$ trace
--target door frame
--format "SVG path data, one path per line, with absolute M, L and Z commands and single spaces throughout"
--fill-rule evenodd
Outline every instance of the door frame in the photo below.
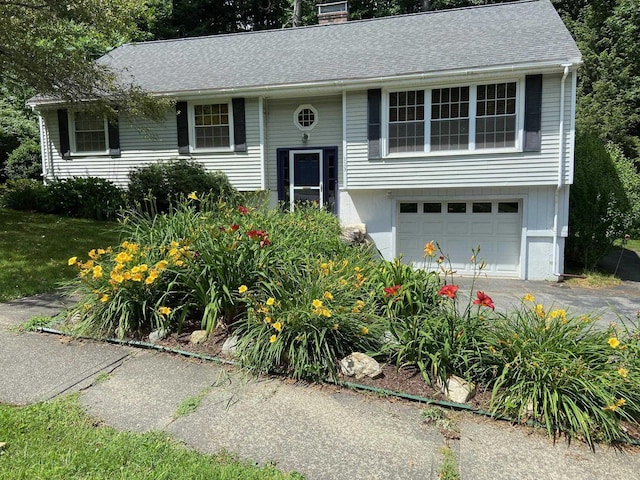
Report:
M 324 205 L 331 204 L 331 211 L 336 215 L 338 210 L 338 146 L 319 146 L 315 147 L 289 147 L 276 149 L 277 173 L 278 201 L 285 202 L 285 183 L 289 182 L 290 174 L 290 152 L 298 152 L 321 151 L 321 161 L 322 165 L 321 178 L 323 179 L 322 192 L 322 197 Z
M 319 164 L 318 166 L 319 182 L 317 186 L 305 186 L 314 189 L 318 189 L 319 197 L 319 204 L 324 205 L 324 188 L 323 149 L 291 149 L 289 152 L 289 186 L 290 210 L 293 211 L 295 207 L 295 195 L 296 185 L 294 180 L 295 178 L 295 156 L 298 154 L 318 154 L 318 160 Z

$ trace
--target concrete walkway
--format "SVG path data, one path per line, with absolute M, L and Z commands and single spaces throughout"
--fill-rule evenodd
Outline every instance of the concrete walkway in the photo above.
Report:
M 238 454 L 241 458 L 262 463 L 271 462 L 284 471 L 296 470 L 310 479 L 437 479 L 446 440 L 435 426 L 423 424 L 422 416 L 424 406 L 327 387 L 294 384 L 285 380 L 249 378 L 238 371 L 169 354 L 36 333 L 17 333 L 14 327 L 35 315 L 53 315 L 64 307 L 64 302 L 54 295 L 42 295 L 0 305 L 0 403 L 25 404 L 51 399 L 78 390 L 82 403 L 90 414 L 117 428 L 135 431 L 161 430 L 203 452 L 214 453 L 223 450 Z M 595 454 L 577 442 L 567 445 L 563 440 L 554 445 L 552 440 L 532 430 L 453 411 L 450 415 L 460 428 L 460 439 L 448 441 L 458 458 L 462 479 L 569 479 L 636 478 L 640 469 L 640 452 L 621 453 L 609 448 L 597 449 Z M 500 292 L 517 303 L 522 292 L 539 296 L 547 292 L 565 291 L 543 283 L 528 282 L 509 294 L 505 283 Z M 175 417 L 181 401 L 201 393 L 207 393 L 198 409 L 188 416 Z M 566 298 L 581 305 L 581 297 L 573 290 Z M 498 298 L 496 282 L 485 288 Z M 628 294 L 639 295 L 637 286 L 628 284 Z M 607 298 L 627 298 L 611 292 Z M 639 308 L 622 302 L 620 308 Z

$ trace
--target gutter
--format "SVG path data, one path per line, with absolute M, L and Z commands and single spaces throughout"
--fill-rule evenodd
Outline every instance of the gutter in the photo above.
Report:
M 569 69 L 572 64 L 563 64 L 564 70 L 560 85 L 560 108 L 559 131 L 559 146 L 558 167 L 557 184 L 554 196 L 553 245 L 552 267 L 553 275 L 559 278 L 563 275 L 560 271 L 559 260 L 559 256 L 557 251 L 558 245 L 559 201 L 560 192 L 564 186 L 563 177 L 564 177 L 565 143 L 564 125 L 565 119 L 565 87 L 566 79 L 569 73 Z

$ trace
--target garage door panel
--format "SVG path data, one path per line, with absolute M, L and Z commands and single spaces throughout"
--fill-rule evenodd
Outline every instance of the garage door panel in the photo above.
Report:
M 405 262 L 413 261 L 420 266 L 424 265 L 423 248 L 425 243 L 432 240 L 440 245 L 444 254 L 448 256 L 453 270 L 463 274 L 472 274 L 474 266 L 471 261 L 472 250 L 480 247 L 477 263 L 484 259 L 486 265 L 484 273 L 505 276 L 518 276 L 519 272 L 522 220 L 521 213 L 509 213 L 499 212 L 498 201 L 481 200 L 485 203 L 492 203 L 491 213 L 485 212 L 473 212 L 469 205 L 474 202 L 468 202 L 467 213 L 422 213 L 422 204 L 418 203 L 418 213 L 400 213 L 397 240 L 397 252 L 403 253 Z
M 447 235 L 465 235 L 469 233 L 469 223 L 465 219 L 460 221 L 447 221 L 445 224 L 445 231 Z
M 473 235 L 491 235 L 493 232 L 493 226 L 492 222 L 486 221 L 472 221 L 471 224 L 470 233 Z

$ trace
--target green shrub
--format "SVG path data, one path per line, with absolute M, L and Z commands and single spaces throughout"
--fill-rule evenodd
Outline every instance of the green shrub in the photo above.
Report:
M 601 140 L 591 133 L 578 131 L 576 135 L 575 168 L 575 179 L 570 191 L 569 234 L 566 244 L 566 252 L 567 258 L 576 262 L 588 269 L 593 269 L 600 258 L 610 250 L 615 240 L 623 236 L 625 220 L 632 210 L 622 182 L 619 177 L 614 161 Z
M 73 217 L 86 218 L 100 220 L 115 219 L 126 203 L 124 191 L 108 180 L 94 177 L 76 177 L 68 179 L 54 181 L 47 185 L 49 193 L 49 203 L 45 212 L 65 215 Z
M 28 139 L 9 154 L 5 167 L 5 175 L 7 179 L 21 179 L 25 178 L 37 180 L 41 180 L 42 176 L 42 169 L 40 145 L 34 139 Z
M 494 369 L 492 409 L 513 416 L 523 422 L 530 420 L 542 422 L 550 434 L 581 438 L 593 447 L 595 441 L 610 443 L 627 437 L 621 425 L 622 419 L 637 425 L 640 412 L 640 378 L 638 366 L 639 331 L 613 326 L 606 330 L 596 327 L 590 316 L 569 316 L 562 308 L 548 311 L 540 304 L 534 305 L 532 298 L 527 298 L 515 313 L 502 316 L 494 322 L 487 336 L 486 364 Z
M 43 212 L 47 205 L 50 203 L 48 189 L 41 181 L 30 179 L 18 179 L 16 180 L 8 180 L 6 184 L 0 186 L 0 206 L 16 210 L 27 211 Z
M 152 213 L 160 213 L 169 211 L 171 205 L 177 204 L 181 198 L 185 198 L 190 192 L 196 192 L 200 195 L 210 194 L 226 201 L 238 199 L 238 194 L 223 172 L 208 172 L 201 164 L 188 160 L 175 160 L 166 162 L 160 162 L 136 169 L 130 172 L 128 190 L 129 201 Z

